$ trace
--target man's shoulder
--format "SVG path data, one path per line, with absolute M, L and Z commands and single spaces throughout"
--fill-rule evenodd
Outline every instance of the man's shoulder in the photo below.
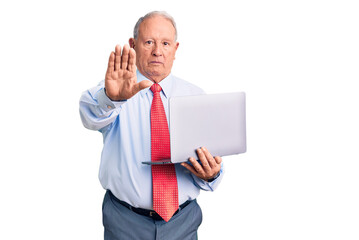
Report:
M 194 84 L 181 78 L 174 76 L 173 77 L 174 83 L 174 87 L 176 92 L 181 95 L 194 95 L 203 94 L 205 93 L 202 88 L 201 88 Z

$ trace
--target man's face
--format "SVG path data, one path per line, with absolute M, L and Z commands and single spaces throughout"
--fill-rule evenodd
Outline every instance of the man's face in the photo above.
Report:
M 130 46 L 133 47 L 136 52 L 136 64 L 138 69 L 144 76 L 157 83 L 159 82 L 169 75 L 175 58 L 175 54 L 179 44 L 175 40 L 175 29 L 170 21 L 160 16 L 154 16 L 143 21 L 140 25 L 137 40 L 130 38 Z

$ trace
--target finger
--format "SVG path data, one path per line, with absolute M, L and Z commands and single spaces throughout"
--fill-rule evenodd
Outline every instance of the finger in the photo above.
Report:
M 111 75 L 113 73 L 114 69 L 114 64 L 115 66 L 114 59 L 115 61 L 115 56 L 114 52 L 111 52 L 108 63 L 107 74 L 107 75 Z
M 222 160 L 223 159 L 219 156 L 217 156 L 214 158 L 217 164 L 221 164 Z
M 216 163 L 216 162 L 213 157 L 208 150 L 204 147 L 201 148 L 204 154 L 205 155 L 208 162 L 211 168 L 215 168 L 217 164 Z
M 122 51 L 121 64 L 121 69 L 126 70 L 128 65 L 129 53 L 129 46 L 126 44 L 125 44 Z
M 134 72 L 136 71 L 136 53 L 134 49 L 132 48 L 130 48 L 129 53 L 128 67 L 127 67 L 129 71 Z
M 120 45 L 116 45 L 115 50 L 115 71 L 118 71 L 120 69 L 121 65 L 121 49 Z
M 211 170 L 211 168 L 208 161 L 207 160 L 205 155 L 201 148 L 197 149 L 197 154 L 202 164 L 202 166 L 205 171 L 206 172 L 210 172 Z M 195 162 L 199 165 L 200 165 L 197 161 Z
M 180 164 L 192 173 L 197 176 L 198 176 L 198 174 L 194 168 L 194 167 L 186 163 L 182 163 Z
M 191 163 L 193 167 L 199 175 L 203 176 L 205 175 L 205 171 L 201 164 L 196 160 L 192 157 L 190 158 L 189 159 L 189 160 Z

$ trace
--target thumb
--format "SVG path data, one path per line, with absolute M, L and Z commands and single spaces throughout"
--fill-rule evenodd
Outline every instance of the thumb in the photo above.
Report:
M 134 95 L 138 93 L 140 91 L 153 85 L 153 82 L 148 80 L 144 80 L 140 82 L 135 84 L 133 88 L 132 94 Z
M 153 82 L 148 80 L 144 80 L 138 83 L 138 89 L 139 91 L 152 86 L 153 84 Z

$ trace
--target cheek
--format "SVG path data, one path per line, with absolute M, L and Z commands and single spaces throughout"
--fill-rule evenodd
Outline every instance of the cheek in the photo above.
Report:
M 142 54 L 136 54 L 136 62 L 142 65 L 147 61 L 144 59 L 146 59 L 144 55 Z
M 143 62 L 147 62 L 147 61 L 150 57 L 151 55 L 150 51 L 142 51 L 140 55 L 139 54 L 139 59 Z
M 174 60 L 175 58 L 176 51 L 173 49 L 171 52 L 171 59 Z
M 172 63 L 175 59 L 175 53 L 171 52 L 173 53 L 168 54 L 167 57 L 166 61 Z

